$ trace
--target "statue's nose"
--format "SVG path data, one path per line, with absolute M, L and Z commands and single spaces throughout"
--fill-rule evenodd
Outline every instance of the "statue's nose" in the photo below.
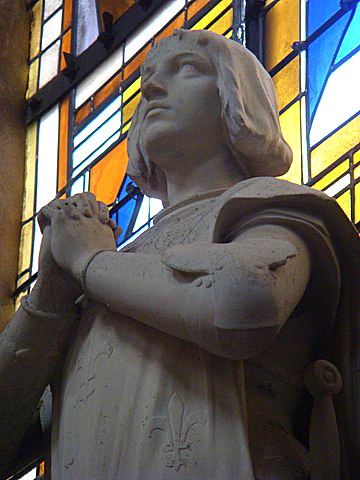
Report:
M 160 80 L 157 75 L 154 74 L 151 78 L 144 82 L 141 89 L 143 97 L 148 101 L 165 97 L 168 94 L 164 85 Z

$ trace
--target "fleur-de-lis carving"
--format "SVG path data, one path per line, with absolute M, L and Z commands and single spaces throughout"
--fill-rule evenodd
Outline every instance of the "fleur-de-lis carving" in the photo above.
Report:
M 183 466 L 187 465 L 188 459 L 191 449 L 191 445 L 188 441 L 188 435 L 193 426 L 197 424 L 206 425 L 207 418 L 203 411 L 198 410 L 191 414 L 185 416 L 185 407 L 183 402 L 179 395 L 175 391 L 170 400 L 168 406 L 168 412 L 166 416 L 159 416 L 153 417 L 150 426 L 150 438 L 155 430 L 160 430 L 165 432 L 168 437 L 168 443 L 164 446 L 164 451 L 166 455 L 166 467 L 173 468 L 177 471 Z

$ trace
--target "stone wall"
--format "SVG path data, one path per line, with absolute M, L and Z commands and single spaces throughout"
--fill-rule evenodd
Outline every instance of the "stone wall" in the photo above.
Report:
M 29 42 L 30 16 L 26 8 L 25 0 L 0 0 L 0 226 L 1 235 L 0 252 L 0 330 L 10 318 L 13 312 L 13 303 L 10 296 L 14 289 L 17 269 L 23 186 L 25 138 L 24 111 L 24 101 L 27 78 L 27 63 Z

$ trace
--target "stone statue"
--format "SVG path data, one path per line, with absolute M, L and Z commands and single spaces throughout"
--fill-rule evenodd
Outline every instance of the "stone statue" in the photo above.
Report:
M 3 466 L 14 457 L 25 431 L 30 428 L 42 395 L 40 415 L 45 431 L 49 408 L 47 384 L 51 386 L 52 400 L 51 439 L 51 480 L 89 479 L 224 480 L 330 480 L 349 479 L 359 466 L 346 456 L 355 445 L 349 421 L 353 415 L 350 362 L 353 358 L 348 342 L 355 317 L 356 285 L 360 284 L 353 266 L 360 256 L 357 234 L 334 201 L 322 193 L 273 178 L 286 172 L 291 162 L 291 151 L 281 134 L 273 82 L 254 56 L 240 45 L 207 31 L 178 31 L 152 48 L 142 68 L 142 96 L 129 133 L 129 173 L 146 194 L 162 199 L 165 207 L 150 229 L 119 253 L 115 246 L 116 226 L 110 221 L 107 207 L 88 193 L 49 203 L 38 216 L 43 233 L 38 281 L 2 335 L 0 353 L 1 389 L 1 461 Z

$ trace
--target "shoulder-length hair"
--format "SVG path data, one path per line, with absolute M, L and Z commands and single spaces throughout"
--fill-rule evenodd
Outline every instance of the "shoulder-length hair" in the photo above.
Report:
M 217 73 L 217 83 L 222 109 L 221 116 L 223 129 L 230 149 L 239 166 L 239 170 L 249 178 L 260 176 L 278 176 L 287 172 L 292 162 L 292 151 L 284 139 L 280 129 L 277 100 L 274 85 L 270 77 L 258 60 L 251 52 L 239 44 L 214 33 L 202 30 L 194 31 L 176 30 L 173 35 L 162 40 L 157 46 L 174 39 L 198 44 L 207 54 Z M 148 196 L 160 198 L 167 204 L 166 179 L 162 170 L 151 162 L 142 147 L 140 134 L 142 126 L 144 100 L 141 99 L 134 113 L 128 137 L 128 151 L 129 157 L 128 174 Z

